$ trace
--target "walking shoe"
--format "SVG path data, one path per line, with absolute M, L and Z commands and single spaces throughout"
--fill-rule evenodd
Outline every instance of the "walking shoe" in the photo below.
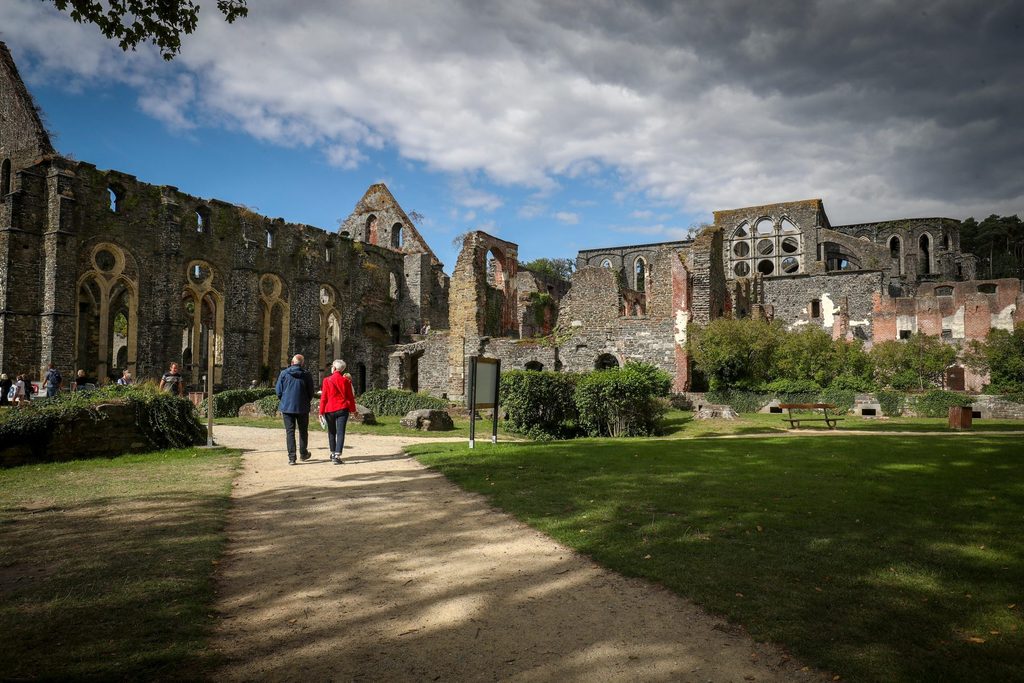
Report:
M 295 459 L 294 458 L 290 458 L 288 461 L 288 464 L 291 465 L 295 465 L 297 464 Z
M 310 452 L 306 452 L 301 454 L 300 455 L 301 460 L 305 461 L 310 459 L 311 458 L 311 454 Z
M 334 464 L 337 465 L 343 465 L 344 463 L 340 456 L 334 460 Z
M 331 453 L 330 456 L 330 461 L 333 462 L 334 462 L 336 458 L 336 454 L 335 453 Z

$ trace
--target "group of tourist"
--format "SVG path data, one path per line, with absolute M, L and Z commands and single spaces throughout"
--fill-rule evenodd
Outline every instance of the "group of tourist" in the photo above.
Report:
M 310 407 L 314 394 L 314 382 L 312 377 L 304 368 L 304 358 L 300 353 L 292 357 L 291 365 L 279 374 L 274 391 L 280 400 L 279 409 L 283 416 L 289 465 L 297 464 L 296 453 L 303 462 L 311 457 L 308 446 L 308 428 Z M 322 382 L 319 405 L 319 416 L 321 424 L 327 429 L 331 463 L 343 465 L 342 454 L 349 414 L 358 414 L 351 379 L 345 371 L 347 366 L 344 360 L 335 360 L 332 364 L 330 373 Z M 298 442 L 296 445 L 296 432 L 298 432 Z

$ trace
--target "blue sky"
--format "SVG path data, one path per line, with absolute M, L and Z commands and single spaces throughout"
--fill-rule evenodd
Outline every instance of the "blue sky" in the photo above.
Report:
M 0 4 L 0 39 L 8 43 L 64 154 L 202 196 L 248 205 L 267 215 L 333 229 L 371 183 L 385 181 L 405 209 L 425 215 L 422 233 L 451 272 L 454 235 L 479 228 L 520 244 L 520 259 L 574 256 L 578 249 L 679 239 L 716 209 L 821 197 L 834 224 L 912 217 L 1024 213 L 1024 61 L 1019 46 L 1024 10 L 1018 1 L 895 3 L 878 0 L 764 3 L 736 0 L 620 3 L 612 0 L 523 0 L 513 3 L 437 0 L 425 4 L 380 0 L 249 0 L 250 16 L 228 26 L 210 5 L 174 62 L 164 62 L 150 45 L 127 55 L 89 26 L 77 25 L 40 0 L 6 0 Z

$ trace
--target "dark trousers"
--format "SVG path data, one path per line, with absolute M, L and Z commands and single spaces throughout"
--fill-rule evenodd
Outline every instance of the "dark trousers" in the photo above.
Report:
M 308 429 L 309 417 L 308 413 L 282 413 L 283 417 L 286 434 L 286 441 L 289 459 L 292 460 L 296 458 L 296 446 L 295 437 L 296 427 L 298 427 L 299 444 L 299 453 L 304 454 L 308 453 Z
M 350 411 L 346 409 L 325 414 L 329 442 L 330 452 L 340 454 L 344 446 L 345 434 Z

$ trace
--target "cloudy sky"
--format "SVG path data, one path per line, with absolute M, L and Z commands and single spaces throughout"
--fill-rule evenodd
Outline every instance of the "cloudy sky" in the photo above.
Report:
M 250 17 L 228 26 L 208 2 L 177 60 L 165 63 L 151 47 L 125 55 L 90 26 L 77 25 L 40 0 L 4 0 L 0 7 L 0 33 L 45 112 L 60 152 L 194 194 L 248 205 L 270 215 L 333 229 L 372 182 L 386 181 L 404 208 L 426 216 L 422 231 L 449 269 L 454 263 L 453 235 L 478 227 L 520 244 L 520 258 L 572 256 L 580 248 L 678 239 L 719 209 L 821 196 L 833 223 L 938 215 L 1024 214 L 1024 1 L 733 1 L 412 1 L 249 0 Z

